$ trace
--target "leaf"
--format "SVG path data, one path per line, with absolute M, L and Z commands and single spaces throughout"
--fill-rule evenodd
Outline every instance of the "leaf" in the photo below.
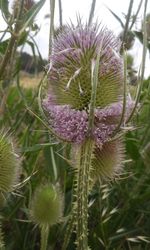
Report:
M 37 144 L 33 146 L 28 147 L 24 147 L 22 150 L 22 152 L 25 152 L 23 153 L 28 152 L 32 152 L 41 150 L 45 147 L 47 147 L 52 146 L 58 144 L 56 143 L 44 143 L 42 144 Z
M 8 5 L 9 4 L 8 0 L 0 0 L 0 8 L 2 12 L 3 13 L 5 18 L 7 19 L 5 20 L 8 20 L 10 16 Z
M 30 42 L 32 41 L 27 40 L 27 43 L 31 48 L 34 59 L 36 58 L 35 50 L 34 45 L 34 43 Z
M 21 30 L 20 31 L 21 34 L 26 28 L 32 24 L 33 24 L 33 21 L 35 17 L 38 13 L 44 4 L 46 0 L 40 0 L 40 1 L 33 5 L 31 9 L 24 15 L 23 22 L 23 26 Z
M 136 31 L 134 31 L 135 36 L 138 38 L 141 43 L 143 43 L 143 36 L 142 32 Z
M 10 39 L 8 39 L 6 40 L 1 42 L 0 45 L 0 54 L 5 54 L 8 44 Z
M 123 29 L 124 29 L 124 25 L 122 21 L 111 9 L 106 6 L 105 6 L 117 20 L 120 24 Z
M 143 45 L 143 35 L 142 31 L 134 31 L 135 36 L 139 39 L 139 40 Z M 150 52 L 150 42 L 147 42 L 147 47 Z
M 131 132 L 127 132 L 129 133 L 126 135 L 126 150 L 127 152 L 133 160 L 136 160 L 140 158 L 140 155 L 137 142 L 134 136 Z
M 6 50 L 10 40 L 10 39 L 11 38 L 7 39 L 1 42 L 0 45 L 0 54 L 5 54 Z M 28 34 L 28 32 L 24 31 L 19 38 L 18 43 L 17 45 L 20 46 L 24 44 L 25 44 Z

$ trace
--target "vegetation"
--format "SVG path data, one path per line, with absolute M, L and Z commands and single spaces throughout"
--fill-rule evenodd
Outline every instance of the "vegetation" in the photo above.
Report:
M 50 80 L 50 66 L 42 57 L 34 38 L 39 29 L 34 19 L 44 5 L 45 0 L 33 1 L 27 0 L 13 1 L 13 7 L 10 12 L 10 1 L 0 0 L 1 13 L 7 25 L 6 30 L 1 30 L 0 38 L 0 177 L 0 250 L 33 250 L 37 249 L 70 250 L 85 250 L 89 249 L 96 250 L 102 249 L 113 250 L 150 250 L 150 187 L 149 183 L 150 175 L 150 125 L 149 121 L 150 113 L 150 77 L 144 78 L 144 73 L 146 53 L 150 53 L 150 24 L 149 15 L 146 11 L 147 7 L 147 0 L 140 1 L 135 14 L 132 10 L 134 1 L 130 0 L 128 13 L 125 14 L 125 22 L 110 9 L 110 13 L 119 21 L 123 31 L 118 35 L 122 41 L 120 50 L 124 63 L 123 95 L 131 95 L 134 105 L 131 110 L 133 110 L 127 118 L 126 125 L 120 122 L 115 133 L 111 135 L 112 143 L 117 139 L 113 153 L 106 144 L 106 156 L 102 151 L 98 151 L 98 158 L 92 156 L 97 154 L 95 146 L 89 139 L 77 151 L 71 140 L 67 143 L 57 130 L 50 126 L 49 118 L 43 106 L 43 99 L 51 89 Z M 66 28 L 66 24 L 62 24 L 62 15 L 63 1 L 59 0 L 60 27 L 54 30 L 54 20 L 55 0 L 50 0 L 50 33 L 48 55 L 50 55 L 53 48 L 53 36 L 57 38 Z M 81 179 L 85 161 L 99 167 L 94 174 L 86 175 L 89 185 L 87 196 L 87 204 L 81 203 L 83 187 Z M 122 146 L 126 156 L 118 158 L 124 166 L 122 171 L 113 175 L 108 172 L 101 170 L 102 165 L 109 167 L 113 161 L 120 166 L 114 157 Z M 139 72 L 135 72 L 133 61 L 137 59 L 132 57 L 130 53 L 136 39 L 140 41 L 142 48 L 142 56 Z M 89 112 L 92 118 L 94 108 L 102 104 L 95 96 L 95 91 L 93 87 L 89 91 L 90 99 L 85 101 L 91 104 Z M 101 49 L 96 57 L 92 77 L 94 87 L 98 81 L 98 72 L 101 55 Z M 89 14 L 88 27 L 92 24 L 97 1 L 92 0 Z M 88 246 L 86 236 L 83 246 L 79 237 L 84 226 L 88 226 Z M 141 25 L 141 30 L 136 30 L 135 24 L 142 6 L 144 10 Z M 60 106 L 64 104 L 63 95 L 69 104 L 73 100 L 68 98 L 67 93 L 62 95 L 61 89 L 57 93 Z M 80 206 L 87 205 L 82 226 L 79 229 Z M 30 45 L 33 53 L 32 58 L 24 52 L 24 44 Z M 81 111 L 84 105 L 80 106 L 78 96 L 74 95 L 76 100 L 73 104 L 77 110 Z M 75 76 L 81 73 L 83 78 L 89 74 L 78 71 Z M 87 125 L 93 129 L 93 117 Z M 27 78 L 23 77 L 25 68 L 29 74 Z M 74 165 L 77 159 L 80 172 Z M 104 106 L 111 102 L 104 98 Z M 120 134 L 124 137 L 123 141 L 117 138 Z M 64 84 L 63 80 L 66 76 L 62 76 L 60 83 Z M 33 84 L 25 84 L 30 79 Z M 80 178 L 78 185 L 76 189 L 77 178 Z M 113 87 L 116 83 L 113 77 Z M 124 115 L 129 111 L 124 109 Z M 5 39 L 6 33 L 10 37 Z M 102 176 L 108 175 L 109 179 Z M 88 153 L 82 155 L 83 151 Z

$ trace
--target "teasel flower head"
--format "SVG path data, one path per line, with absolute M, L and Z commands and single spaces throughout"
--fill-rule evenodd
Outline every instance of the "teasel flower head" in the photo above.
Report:
M 120 48 L 120 40 L 114 36 L 112 32 L 106 28 L 101 28 L 95 24 L 90 26 L 79 23 L 77 27 L 72 26 L 65 27 L 65 29 L 54 39 L 48 72 L 49 89 L 47 97 L 43 101 L 43 106 L 46 113 L 48 115 L 49 123 L 55 133 L 61 140 L 80 145 L 85 141 L 88 136 L 95 142 L 95 155 L 102 150 L 107 150 L 108 144 L 118 125 L 122 115 L 123 109 L 123 93 L 124 73 L 123 60 L 119 54 Z M 92 81 L 92 72 L 100 49 L 101 47 L 98 72 L 98 81 L 96 95 L 94 114 L 94 124 L 89 136 L 89 112 L 91 103 Z M 126 109 L 122 123 L 126 122 L 134 103 L 127 98 L 126 105 Z M 114 152 L 115 144 L 110 145 L 109 152 Z M 117 145 L 121 145 L 120 139 Z M 118 150 L 118 154 L 124 152 Z
M 2 130 L 0 132 L 0 205 L 2 206 L 5 202 L 5 195 L 7 192 L 11 192 L 13 189 L 15 184 L 17 183 L 20 172 L 20 158 L 17 153 L 12 139 L 8 134 Z
M 34 196 L 31 205 L 31 217 L 33 221 L 37 224 L 42 227 L 48 227 L 57 223 L 61 221 L 63 214 L 63 206 L 64 208 L 62 194 L 59 189 L 58 187 L 48 184 L 44 184 L 37 188 L 34 194 Z

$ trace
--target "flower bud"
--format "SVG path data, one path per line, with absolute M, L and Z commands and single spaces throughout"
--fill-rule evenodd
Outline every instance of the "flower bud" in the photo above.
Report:
M 34 197 L 31 206 L 31 216 L 34 222 L 40 225 L 41 226 L 50 226 L 59 222 L 60 222 L 61 219 L 63 214 L 63 202 L 62 195 L 58 189 L 52 185 L 43 185 L 35 191 Z

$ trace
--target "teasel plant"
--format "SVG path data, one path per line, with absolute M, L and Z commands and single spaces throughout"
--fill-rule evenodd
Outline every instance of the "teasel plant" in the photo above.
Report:
M 63 201 L 63 196 L 58 186 L 58 184 L 54 186 L 55 185 L 49 184 L 43 184 L 35 190 L 35 192 L 32 201 L 30 205 L 30 211 L 31 219 L 35 224 L 39 226 L 41 233 L 41 245 L 40 249 L 42 250 L 46 250 L 47 249 L 47 245 L 50 227 L 62 221 L 63 213 L 64 202 Z
M 90 18 L 88 24 L 83 24 L 79 17 L 77 27 L 72 24 L 67 26 L 52 40 L 52 31 L 51 29 L 50 49 L 50 62 L 48 66 L 48 82 L 47 93 L 45 99 L 41 94 L 41 88 L 39 93 L 40 101 L 40 109 L 49 126 L 49 130 L 59 141 L 71 144 L 71 161 L 74 172 L 73 197 L 72 211 L 70 216 L 62 250 L 67 249 L 70 237 L 75 227 L 76 239 L 76 246 L 78 250 L 90 249 L 88 242 L 88 208 L 89 204 L 88 197 L 94 185 L 98 182 L 100 184 L 116 178 L 120 173 L 124 164 L 125 154 L 124 136 L 125 132 L 133 128 L 130 123 L 131 119 L 137 110 L 144 77 L 144 69 L 146 53 L 146 27 L 144 23 L 143 57 L 138 77 L 138 86 L 135 100 L 132 100 L 127 83 L 127 65 L 126 52 L 122 52 L 123 48 L 123 44 L 114 35 L 110 30 L 92 22 L 92 15 L 90 12 Z M 131 14 L 132 2 L 131 0 L 129 7 L 127 22 L 125 26 L 127 31 Z M 145 1 L 144 14 L 144 21 L 146 16 L 147 1 Z M 94 0 L 90 11 L 94 13 L 95 4 Z
M 7 200 L 7 196 L 14 191 L 19 180 L 19 178 L 21 171 L 21 159 L 17 152 L 15 145 L 11 136 L 8 132 L 4 131 L 4 129 L 1 129 L 0 132 L 0 208 L 2 209 L 5 205 Z M 1 221 L 0 223 L 0 249 L 4 249 L 4 240 L 3 242 L 4 234 L 3 236 Z

